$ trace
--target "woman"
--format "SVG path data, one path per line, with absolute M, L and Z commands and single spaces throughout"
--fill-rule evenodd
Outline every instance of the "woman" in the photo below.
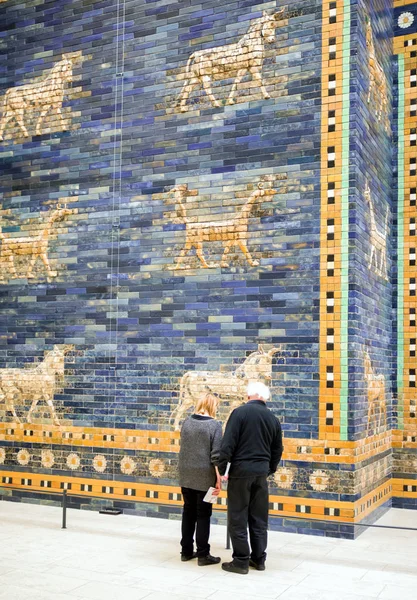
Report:
M 197 557 L 199 566 L 205 566 L 220 563 L 220 557 L 213 557 L 210 553 L 209 537 L 210 531 L 210 519 L 212 512 L 212 504 L 202 500 L 210 487 L 215 487 L 217 495 L 221 488 L 221 480 L 217 466 L 222 436 L 222 428 L 220 422 L 215 420 L 218 403 L 218 399 L 209 393 L 200 399 L 196 406 L 195 413 L 185 420 L 181 432 L 181 444 L 179 458 L 180 485 L 184 502 L 182 519 L 181 560 L 187 561 Z M 194 552 L 194 534 L 196 534 L 197 553 Z

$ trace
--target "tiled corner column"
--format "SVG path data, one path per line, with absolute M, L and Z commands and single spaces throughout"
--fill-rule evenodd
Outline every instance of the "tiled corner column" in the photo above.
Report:
M 348 275 L 348 205 L 349 179 L 349 130 L 350 40 L 350 0 L 338 0 L 326 3 L 323 7 L 322 104 L 321 237 L 321 263 L 320 267 L 321 299 L 320 324 L 320 387 L 319 432 L 320 439 L 331 440 L 347 440 L 347 375 Z
M 397 365 L 397 428 L 394 432 L 393 477 L 393 505 L 397 507 L 410 508 L 417 508 L 417 491 L 415 467 L 417 459 L 416 341 L 417 337 L 416 318 L 417 304 L 416 287 L 417 273 L 416 262 L 417 174 L 416 170 L 417 156 L 417 33 L 415 25 L 408 26 L 408 14 L 417 15 L 417 3 L 404 0 L 395 0 L 394 5 L 395 30 L 394 51 L 396 56 L 398 85 L 397 96 L 397 127 L 398 131 L 397 158 L 398 179 L 397 184 L 397 229 L 398 233 L 397 246 Z

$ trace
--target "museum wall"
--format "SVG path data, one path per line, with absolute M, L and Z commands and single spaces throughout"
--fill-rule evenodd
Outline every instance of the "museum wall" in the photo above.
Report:
M 6 0 L 0 9 L 2 62 L 0 73 L 3 107 L 0 119 L 1 260 L 0 312 L 0 426 L 1 498 L 59 502 L 58 492 L 68 489 L 70 506 L 95 508 L 110 504 L 135 513 L 178 519 L 182 500 L 176 479 L 180 424 L 200 393 L 210 390 L 220 397 L 219 418 L 225 422 L 231 410 L 244 401 L 245 384 L 252 378 L 268 382 L 272 392 L 271 408 L 281 421 L 285 438 L 284 461 L 270 483 L 271 527 L 293 531 L 353 537 L 356 522 L 375 517 L 392 503 L 392 430 L 397 428 L 393 306 L 396 296 L 396 220 L 392 178 L 392 18 L 388 1 L 364 3 L 307 1 L 277 2 L 148 2 Z M 222 493 L 215 515 L 224 521 L 227 497 Z
M 349 334 L 349 437 L 362 445 L 366 455 L 355 464 L 355 500 L 358 501 L 377 490 L 388 498 L 392 471 L 392 430 L 394 426 L 393 400 L 395 395 L 393 372 L 396 338 L 393 328 L 394 268 L 392 257 L 395 243 L 394 222 L 392 151 L 392 15 L 389 2 L 384 0 L 372 2 L 358 2 L 352 17 L 352 46 L 354 50 L 351 67 L 351 79 L 355 92 L 351 108 L 351 153 L 355 155 L 350 164 L 349 218 L 350 223 Z M 372 517 L 379 515 L 378 509 Z

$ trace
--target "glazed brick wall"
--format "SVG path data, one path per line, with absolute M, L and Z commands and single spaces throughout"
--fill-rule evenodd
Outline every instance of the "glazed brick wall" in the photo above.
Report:
M 381 448 L 374 444 L 371 458 L 355 466 L 355 496 L 357 500 L 391 479 L 392 470 L 391 430 L 396 427 L 393 418 L 393 398 L 395 394 L 393 371 L 395 359 L 396 338 L 393 326 L 393 304 L 395 298 L 393 264 L 391 259 L 396 242 L 393 226 L 395 208 L 393 204 L 392 143 L 392 96 L 393 90 L 392 67 L 392 1 L 378 0 L 372 3 L 359 1 L 355 3 L 352 32 L 353 56 L 351 66 L 351 80 L 355 90 L 354 98 L 351 102 L 351 147 L 349 210 L 350 234 L 349 337 L 349 437 L 368 445 L 370 435 L 378 434 L 382 437 Z M 387 108 L 379 119 L 373 96 L 369 102 L 368 94 L 371 84 L 366 32 L 369 19 L 372 25 L 375 54 L 387 78 Z M 379 424 L 379 411 L 369 419 L 368 412 L 370 404 L 365 366 L 365 352 L 370 357 L 373 372 L 377 378 L 384 378 L 385 394 L 386 420 L 382 417 Z M 387 265 L 386 278 L 376 271 L 376 262 L 380 262 L 380 254 L 376 253 L 376 260 L 370 265 L 372 242 L 371 209 L 364 192 L 369 185 L 376 225 L 379 231 L 386 235 L 387 247 L 386 255 Z
M 7 129 L 2 155 L 3 232 L 15 232 L 32 218 L 41 218 L 44 202 L 72 194 L 78 213 L 62 223 L 62 233 L 51 246 L 51 256 L 58 264 L 59 276 L 48 284 L 40 262 L 34 286 L 18 279 L 3 288 L 2 297 L 8 316 L 3 341 L 2 362 L 10 367 L 42 356 L 43 349 L 59 343 L 75 343 L 76 353 L 64 394 L 59 399 L 66 417 L 76 424 L 100 426 L 168 427 L 168 415 L 177 401 L 178 380 L 186 370 L 236 365 L 260 343 L 284 345 L 294 353 L 277 373 L 286 371 L 275 401 L 288 436 L 316 437 L 317 368 L 318 252 L 319 205 L 317 201 L 320 137 L 319 98 L 320 54 L 319 3 L 303 2 L 303 15 L 277 32 L 277 41 L 269 51 L 263 68 L 273 79 L 272 100 L 243 103 L 241 96 L 236 106 L 212 110 L 201 91 L 191 100 L 197 109 L 181 114 L 174 106 L 181 86 L 177 77 L 193 48 L 229 43 L 245 33 L 250 19 L 274 7 L 275 3 L 229 3 L 226 10 L 216 2 L 206 3 L 203 10 L 181 2 L 172 4 L 126 2 L 126 27 L 118 36 L 114 2 L 61 2 L 28 4 L 15 13 L 12 1 L 5 12 L 7 62 L 2 84 L 6 89 L 41 74 L 66 52 L 82 52 L 82 61 L 75 66 L 73 87 L 64 106 L 73 130 L 36 136 L 26 143 L 11 143 L 10 133 L 19 134 L 14 122 Z M 286 172 L 288 179 L 271 202 L 256 206 L 250 226 L 249 244 L 261 267 L 251 269 L 239 251 L 231 255 L 231 268 L 203 270 L 191 252 L 186 271 L 170 271 L 184 243 L 185 231 L 166 190 L 181 182 L 198 192 L 189 209 L 190 218 L 205 220 L 226 214 L 231 218 L 261 180 L 272 180 Z M 222 246 L 206 243 L 204 250 L 209 262 L 219 258 Z M 123 102 L 123 132 L 117 129 L 121 116 Z
M 65 381 L 53 400 L 66 438 L 36 441 L 37 426 L 50 424 L 50 413 L 40 403 L 24 441 L 2 441 L 6 472 L 77 477 L 123 485 L 140 481 L 147 485 L 176 485 L 177 441 L 172 433 L 172 412 L 179 403 L 180 378 L 188 371 L 232 372 L 262 344 L 267 348 L 283 346 L 273 359 L 271 407 L 281 420 L 286 439 L 300 443 L 298 459 L 285 460 L 276 479 L 271 482 L 271 493 L 282 498 L 274 510 L 283 510 L 283 499 L 300 499 L 293 512 L 309 514 L 305 501 L 354 502 L 386 481 L 391 472 L 391 451 L 375 452 L 374 458 L 356 464 L 326 460 L 334 450 L 326 447 L 315 462 L 303 445 L 319 439 L 319 303 L 323 273 L 320 269 L 320 212 L 322 132 L 322 18 L 332 3 L 310 0 L 291 2 L 292 17 L 276 30 L 274 43 L 268 45 L 262 71 L 271 99 L 261 99 L 259 86 L 251 86 L 248 78 L 238 87 L 235 106 L 224 105 L 234 78 L 213 82 L 213 92 L 222 105 L 215 109 L 200 86 L 191 95 L 183 113 L 178 105 L 186 63 L 192 52 L 236 42 L 263 12 L 278 10 L 284 3 L 247 0 L 226 3 L 164 2 L 60 0 L 53 2 L 7 0 L 2 12 L 1 49 L 6 58 L 0 70 L 2 92 L 43 76 L 66 55 L 73 60 L 73 77 L 62 106 L 65 130 L 51 113 L 46 115 L 41 134 L 35 136 L 36 120 L 29 108 L 24 119 L 30 135 L 25 139 L 16 121 L 8 122 L 0 148 L 1 227 L 4 236 L 30 235 L 39 229 L 62 198 L 75 212 L 53 227 L 47 253 L 56 276 L 47 278 L 42 261 L 36 262 L 33 280 L 25 279 L 27 264 L 16 258 L 17 278 L 2 264 L 0 367 L 31 368 L 56 345 L 73 344 L 65 360 Z M 392 286 L 369 272 L 369 208 L 362 197 L 366 176 L 369 180 L 380 225 L 392 207 L 389 135 L 383 131 L 366 99 L 368 77 L 365 47 L 365 7 L 372 17 L 377 55 L 387 72 L 391 50 L 388 1 L 376 0 L 370 7 L 351 1 L 351 92 L 349 212 L 349 442 L 367 437 L 367 407 L 363 347 L 369 351 L 375 372 L 386 376 L 388 429 L 395 425 L 392 413 Z M 259 265 L 251 266 L 238 248 L 228 255 L 229 267 L 204 268 L 192 249 L 176 271 L 187 233 L 180 206 L 170 190 L 186 184 L 190 193 L 184 201 L 188 218 L 194 223 L 232 219 L 259 185 L 276 188 L 278 194 L 252 208 L 247 247 Z M 351 528 L 336 523 L 318 524 L 276 518 L 274 528 L 352 536 Z M 155 504 L 133 504 L 133 510 L 176 518 L 180 508 Z M 220 262 L 222 243 L 205 241 L 202 250 L 209 265 Z M 140 449 L 127 439 L 135 431 L 141 432 Z M 126 458 L 136 464 L 132 474 L 121 467 Z M 18 412 L 23 421 L 30 405 L 19 405 Z M 229 406 L 224 402 L 219 415 L 225 419 Z M 85 499 L 93 508 L 105 501 Z M 13 423 L 12 415 L 5 411 L 3 421 Z M 54 463 L 48 466 L 47 450 L 53 453 Z
M 54 397 L 57 413 L 64 426 L 150 430 L 171 430 L 170 414 L 178 402 L 179 380 L 186 370 L 234 370 L 261 342 L 268 348 L 283 344 L 283 352 L 273 360 L 273 408 L 281 418 L 286 437 L 317 438 L 320 187 L 321 2 L 294 2 L 290 9 L 303 11 L 276 31 L 276 41 L 267 48 L 263 71 L 272 99 L 260 100 L 258 90 L 242 84 L 235 106 L 212 107 L 201 89 L 191 95 L 188 112 L 178 110 L 177 100 L 183 82 L 179 78 L 192 51 L 238 41 L 254 19 L 281 6 L 271 2 L 192 3 L 126 2 L 124 14 L 111 2 L 21 2 L 8 1 L 2 17 L 5 60 L 1 82 L 3 90 L 29 82 L 48 71 L 65 54 L 75 56 L 72 81 L 62 107 L 69 131 L 60 131 L 59 122 L 46 118 L 41 135 L 33 135 L 37 120 L 26 115 L 29 138 L 25 140 L 15 120 L 6 126 L 1 152 L 2 230 L 5 235 L 28 232 L 45 219 L 54 202 L 68 196 L 77 212 L 60 223 L 50 241 L 49 258 L 58 275 L 48 281 L 41 261 L 35 265 L 34 280 L 25 280 L 25 264 L 15 259 L 20 278 L 3 278 L 2 293 L 1 367 L 21 367 L 39 362 L 55 344 L 73 344 L 75 349 L 66 356 L 65 386 Z M 249 225 L 249 248 L 260 267 L 251 267 L 238 249 L 230 255 L 230 268 L 203 269 L 193 251 L 185 257 L 185 270 L 172 271 L 185 242 L 185 228 L 169 190 L 178 183 L 197 191 L 187 202 L 188 217 L 196 221 L 232 218 L 259 183 L 278 189 L 276 197 L 255 207 Z M 28 467 L 17 462 L 18 450 L 27 449 L 35 471 L 97 477 L 93 462 L 98 453 L 106 458 L 106 469 L 100 478 L 154 481 L 149 462 L 162 456 L 159 452 L 62 445 L 6 443 L 5 466 L 26 472 Z M 176 452 L 163 454 L 164 473 L 156 481 L 175 484 Z M 289 487 L 312 490 L 308 480 L 314 467 L 305 464 Z M 127 452 L 137 463 L 134 477 L 120 474 L 120 460 Z M 204 253 L 209 263 L 220 260 L 221 244 L 205 243 Z M 223 103 L 232 81 L 214 83 L 213 90 Z M 51 472 L 41 462 L 44 449 L 52 449 L 55 461 Z M 34 423 L 49 422 L 49 412 L 39 404 Z M 68 456 L 80 453 L 80 464 L 68 469 Z M 18 412 L 23 418 L 29 406 L 19 406 Z
M 392 263 L 391 259 L 395 242 L 393 235 L 393 204 L 392 149 L 392 40 L 391 1 L 382 0 L 372 3 L 358 2 L 355 8 L 353 33 L 354 57 L 352 61 L 352 82 L 355 87 L 355 96 L 351 104 L 351 129 L 350 222 L 350 265 L 349 320 L 351 404 L 350 435 L 352 439 L 362 438 L 368 429 L 368 405 L 364 366 L 364 351 L 368 352 L 375 373 L 385 376 L 387 411 L 387 430 L 392 429 L 392 379 L 395 344 L 392 327 L 393 309 Z M 388 130 L 379 119 L 373 101 L 368 102 L 368 92 L 370 83 L 366 34 L 366 21 L 369 17 L 372 23 L 376 56 L 387 75 L 388 99 Z M 371 227 L 370 208 L 364 193 L 368 181 L 375 213 L 376 226 L 383 232 L 387 221 L 387 280 L 375 272 L 375 263 L 370 268 L 371 244 Z M 372 423 L 369 431 L 375 431 Z

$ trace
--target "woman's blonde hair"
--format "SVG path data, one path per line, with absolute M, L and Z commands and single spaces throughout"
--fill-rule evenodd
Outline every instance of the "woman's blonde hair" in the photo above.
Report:
M 208 393 L 201 397 L 198 401 L 196 405 L 195 411 L 197 414 L 200 413 L 207 412 L 210 416 L 214 418 L 217 411 L 219 400 L 215 395 Z

